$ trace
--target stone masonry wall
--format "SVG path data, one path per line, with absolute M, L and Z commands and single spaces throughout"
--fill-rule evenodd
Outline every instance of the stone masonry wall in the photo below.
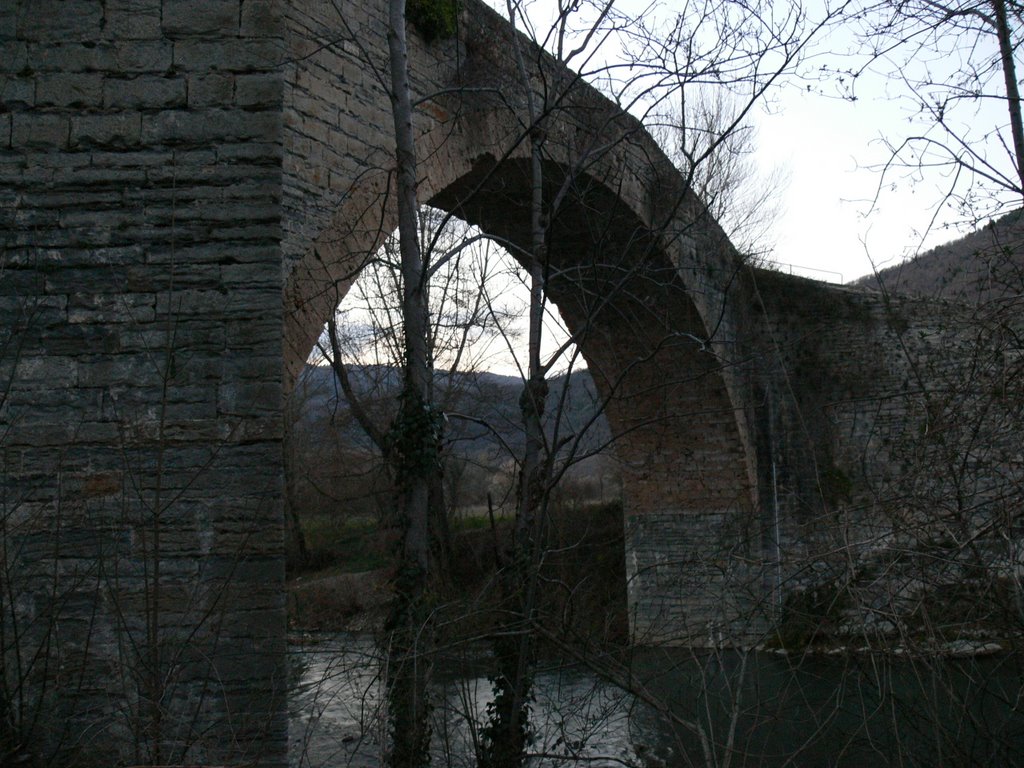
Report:
M 47 759 L 57 754 L 82 764 L 284 762 L 284 617 L 280 436 L 281 386 L 281 260 L 280 256 L 282 35 L 270 0 L 3 0 L 0 4 L 0 496 L 3 674 L 0 753 L 13 744 Z
M 1019 332 L 1010 331 L 1014 321 L 993 308 L 974 308 L 946 301 L 901 297 L 835 287 L 760 271 L 754 275 L 757 288 L 750 341 L 754 354 L 750 403 L 759 432 L 767 592 L 773 595 L 775 622 L 792 623 L 792 596 L 814 590 L 826 634 L 872 636 L 872 642 L 906 642 L 925 630 L 922 615 L 952 626 L 942 633 L 1004 633 L 998 602 L 1010 600 L 1005 579 L 1013 581 L 1020 542 L 1022 470 L 1018 452 L 1022 421 L 1019 375 Z M 976 592 L 968 601 L 970 610 L 945 606 L 943 594 L 958 594 L 968 582 Z

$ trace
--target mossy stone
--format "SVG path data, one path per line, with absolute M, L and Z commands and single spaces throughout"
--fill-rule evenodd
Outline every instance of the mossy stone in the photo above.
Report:
M 413 24 L 428 43 L 441 39 L 451 38 L 456 34 L 459 6 L 458 0 L 407 0 L 406 16 L 408 21 Z

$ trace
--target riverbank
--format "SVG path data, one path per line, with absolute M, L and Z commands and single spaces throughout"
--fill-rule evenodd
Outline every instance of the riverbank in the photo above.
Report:
M 551 510 L 540 574 L 539 609 L 547 627 L 591 644 L 623 646 L 628 638 L 622 509 L 618 502 L 562 504 Z M 334 544 L 329 545 L 322 539 L 313 543 L 312 560 L 319 568 L 294 567 L 288 582 L 289 627 L 296 631 L 371 632 L 383 627 L 391 592 L 392 569 L 386 565 L 389 544 L 382 532 L 360 520 L 359 525 L 330 531 Z M 507 550 L 512 530 L 511 520 L 500 518 L 492 524 L 488 519 L 459 519 L 453 524 L 445 576 L 435 588 L 435 623 L 442 633 L 456 638 L 484 635 L 502 620 L 501 594 L 497 578 L 499 552 Z M 367 561 L 376 567 L 359 567 Z
M 629 645 L 622 511 L 619 503 L 564 502 L 552 507 L 540 579 L 541 620 L 546 631 L 571 643 L 604 650 L 620 650 Z M 964 658 L 1014 652 L 1024 648 L 1024 637 L 1010 626 L 981 627 L 965 621 L 937 623 L 938 613 L 928 623 L 884 621 L 842 594 L 794 591 L 786 600 L 777 629 L 754 648 L 787 657 L 886 654 L 899 657 Z M 288 582 L 289 626 L 299 632 L 378 632 L 384 625 L 390 600 L 392 571 L 388 565 L 395 541 L 369 517 L 351 519 L 314 519 L 308 530 L 311 549 L 305 570 L 294 565 Z M 452 520 L 447 575 L 435 589 L 435 626 L 441 630 L 443 642 L 486 636 L 501 620 L 500 591 L 497 587 L 498 554 L 511 538 L 511 519 L 466 511 Z
M 301 574 L 289 580 L 287 585 L 289 626 L 293 631 L 316 632 L 373 632 L 383 626 L 391 594 L 389 569 L 381 568 L 359 572 L 344 572 L 332 567 L 324 570 Z

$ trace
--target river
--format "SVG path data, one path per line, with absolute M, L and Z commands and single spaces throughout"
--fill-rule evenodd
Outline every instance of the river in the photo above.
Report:
M 583 765 L 596 767 L 714 766 L 721 768 L 935 766 L 1024 766 L 1024 667 L 1019 657 L 1007 655 L 962 659 L 915 659 L 874 654 L 840 654 L 829 656 L 785 656 L 762 652 L 692 652 L 685 649 L 637 650 L 616 675 L 628 674 L 637 695 L 625 692 L 581 664 L 545 664 L 537 675 L 532 712 L 536 730 L 531 765 L 540 768 Z M 380 714 L 381 692 L 376 649 L 368 636 L 334 635 L 292 646 L 293 695 L 290 702 L 290 763 L 295 768 L 380 766 L 382 727 Z M 449 657 L 437 665 L 433 690 L 435 727 L 433 766 L 473 766 L 473 736 L 485 714 L 490 692 L 478 648 L 465 658 Z

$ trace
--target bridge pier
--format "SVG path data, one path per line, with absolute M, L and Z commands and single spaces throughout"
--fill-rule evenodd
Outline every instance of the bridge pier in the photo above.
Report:
M 285 631 L 281 489 L 282 291 L 280 234 L 283 29 L 268 2 L 32 2 L 13 0 L 0 6 L 0 492 L 2 664 L 0 753 L 17 744 L 44 759 L 74 759 L 78 764 L 199 763 L 285 764 Z

